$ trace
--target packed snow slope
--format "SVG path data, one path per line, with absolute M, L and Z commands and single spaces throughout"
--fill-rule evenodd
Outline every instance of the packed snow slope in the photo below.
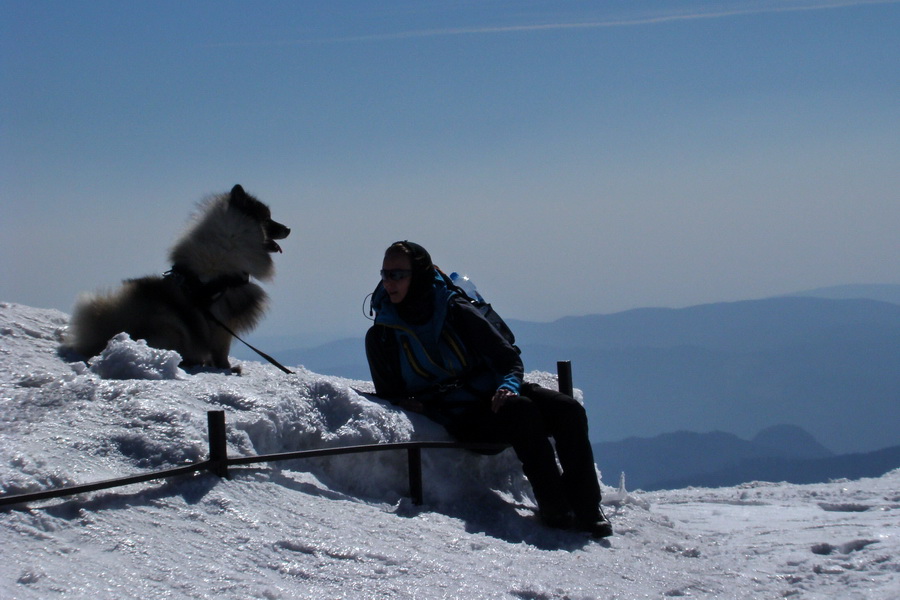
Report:
M 678 490 L 641 494 L 628 493 L 616 474 L 606 474 L 605 505 L 617 535 L 601 543 L 577 533 L 549 530 L 534 520 L 529 489 L 510 450 L 491 458 L 457 450 L 424 450 L 425 505 L 415 506 L 407 499 L 406 453 L 393 451 L 232 467 L 230 480 L 204 473 L 0 509 L 0 599 L 86 598 L 349 599 L 478 599 L 545 600 L 667 598 L 789 598 L 895 599 L 900 597 L 900 470 L 875 479 L 807 485 L 749 483 L 735 488 Z M 206 458 L 206 411 L 225 410 L 229 455 L 251 455 L 321 447 L 446 438 L 440 427 L 354 391 L 371 384 L 318 375 L 297 366 L 297 375 L 286 375 L 264 363 L 244 362 L 242 376 L 213 372 L 186 373 L 178 368 L 179 357 L 121 336 L 89 364 L 67 361 L 58 354 L 59 336 L 68 319 L 62 312 L 0 303 L 0 496 L 107 479 L 186 464 Z M 532 372 L 528 377 L 555 386 L 552 375 Z

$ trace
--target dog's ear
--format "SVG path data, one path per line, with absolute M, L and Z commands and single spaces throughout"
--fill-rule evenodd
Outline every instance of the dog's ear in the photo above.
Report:
M 233 187 L 230 193 L 228 200 L 228 205 L 244 212 L 251 213 L 250 208 L 253 203 L 251 198 L 245 191 L 242 186 L 238 184 Z
M 228 203 L 229 207 L 233 208 L 260 222 L 266 221 L 271 218 L 271 213 L 269 207 L 251 195 L 246 193 L 241 185 L 234 185 L 228 199 Z

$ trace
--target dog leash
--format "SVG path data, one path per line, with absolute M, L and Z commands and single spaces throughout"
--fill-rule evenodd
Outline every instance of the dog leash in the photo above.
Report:
M 213 314 L 208 306 L 229 288 L 246 284 L 250 280 L 248 275 L 221 277 L 205 284 L 201 283 L 198 277 L 189 270 L 178 265 L 174 265 L 164 276 L 173 280 L 176 285 L 184 289 L 185 293 L 204 313 L 206 317 L 221 327 L 232 336 L 240 341 L 263 358 L 287 374 L 295 374 L 273 358 L 245 341 Z
M 231 335 L 273 365 L 282 371 L 287 374 L 294 374 L 294 372 L 290 370 L 273 358 L 250 344 L 239 336 L 231 329 L 217 318 L 212 313 L 209 309 L 204 309 L 207 317 L 227 331 Z

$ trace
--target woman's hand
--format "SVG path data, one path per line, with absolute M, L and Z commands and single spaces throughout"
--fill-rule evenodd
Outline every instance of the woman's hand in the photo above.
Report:
M 513 392 L 506 388 L 499 388 L 495 393 L 492 399 L 492 411 L 497 413 L 500 409 L 505 403 L 506 399 L 510 397 L 515 395 Z

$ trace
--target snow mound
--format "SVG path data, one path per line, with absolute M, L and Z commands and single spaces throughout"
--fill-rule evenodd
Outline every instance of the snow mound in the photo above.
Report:
M 132 340 L 127 333 L 120 333 L 111 340 L 96 360 L 91 363 L 90 370 L 103 379 L 149 379 L 153 380 L 172 379 L 186 379 L 186 374 L 179 366 L 182 358 L 177 352 L 152 348 L 143 340 Z
M 3 337 L 16 343 L 3 347 L 6 355 L 24 354 L 29 358 L 19 374 L 9 378 L 14 393 L 5 401 L 18 415 L 4 426 L 4 434 L 13 437 L 40 430 L 44 433 L 40 447 L 0 466 L 0 492 L 19 493 L 77 481 L 85 483 L 77 463 L 101 456 L 103 476 L 126 476 L 138 469 L 162 469 L 204 459 L 207 453 L 207 410 L 225 410 L 229 454 L 248 456 L 310 449 L 417 440 L 449 440 L 445 430 L 426 419 L 400 410 L 361 391 L 372 384 L 314 374 L 299 366 L 295 375 L 286 375 L 260 363 L 245 362 L 241 376 L 219 371 L 201 371 L 189 374 L 177 366 L 181 359 L 177 352 L 156 349 L 123 333 L 111 340 L 105 350 L 87 365 L 79 360 L 69 363 L 57 352 L 66 320 L 64 314 L 3 303 Z M 441 482 L 448 471 L 461 474 L 449 485 L 432 485 L 428 491 L 438 504 L 452 505 L 467 495 L 497 492 L 527 503 L 531 494 L 512 451 L 491 459 L 461 451 L 425 452 L 422 469 L 427 482 Z M 406 456 L 401 451 L 308 459 L 302 464 L 333 488 L 352 495 L 395 502 L 407 494 Z

